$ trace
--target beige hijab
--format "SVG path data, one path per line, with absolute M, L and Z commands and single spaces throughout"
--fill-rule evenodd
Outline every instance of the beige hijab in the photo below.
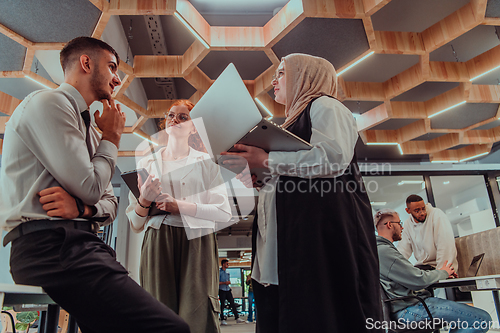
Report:
M 335 96 L 337 89 L 337 79 L 336 72 L 333 65 L 325 59 L 305 54 L 294 53 L 283 58 L 286 82 L 286 106 L 285 111 L 286 119 L 282 127 L 286 128 L 293 124 L 311 101 L 315 98 L 325 95 Z

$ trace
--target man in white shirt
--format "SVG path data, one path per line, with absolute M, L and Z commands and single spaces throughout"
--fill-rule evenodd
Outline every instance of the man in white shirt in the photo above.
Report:
M 423 199 L 419 196 L 413 194 L 408 197 L 406 201 L 407 206 L 406 211 L 410 216 L 404 223 L 405 231 L 398 245 L 398 249 L 407 260 L 413 253 L 417 261 L 415 266 L 425 269 L 433 269 L 437 267 L 442 267 L 447 260 L 454 267 L 458 267 L 457 256 L 453 231 L 450 222 L 443 211 L 429 204 L 425 204 Z
M 7 232 L 2 244 L 12 243 L 10 261 L 12 277 L 16 283 L 41 286 L 54 301 L 76 318 L 82 333 L 106 332 L 190 332 L 187 324 L 171 310 L 156 300 L 128 276 L 128 271 L 116 261 L 116 253 L 96 236 L 99 226 L 111 223 L 116 216 L 117 202 L 110 182 L 115 168 L 119 144 L 125 123 L 125 115 L 111 98 L 114 88 L 122 83 L 118 75 L 119 57 L 115 50 L 102 41 L 88 37 L 78 37 L 67 43 L 60 55 L 65 81 L 55 90 L 44 89 L 31 93 L 17 107 L 6 125 L 0 174 L 0 226 Z M 95 113 L 95 121 L 102 133 L 102 137 L 90 124 L 89 106 L 95 101 L 103 102 L 103 113 Z
M 491 316 L 484 310 L 461 303 L 439 298 L 431 297 L 428 293 L 420 291 L 438 281 L 455 275 L 453 266 L 446 261 L 443 266 L 438 266 L 435 270 L 425 271 L 412 266 L 410 262 L 402 256 L 392 243 L 401 240 L 407 230 L 401 224 L 398 213 L 391 209 L 384 209 L 377 212 L 373 219 L 378 233 L 377 243 L 380 271 L 380 283 L 389 299 L 408 296 L 421 296 L 433 317 L 432 322 L 423 304 L 414 299 L 396 300 L 390 303 L 392 320 L 397 321 L 397 326 L 406 327 L 430 327 L 434 324 L 446 324 L 445 329 L 451 328 L 450 333 L 467 332 L 487 332 L 491 322 Z M 415 325 L 418 321 L 422 324 Z

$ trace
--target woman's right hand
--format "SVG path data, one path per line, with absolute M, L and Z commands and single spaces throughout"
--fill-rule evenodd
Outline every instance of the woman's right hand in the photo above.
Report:
M 161 191 L 161 184 L 158 178 L 154 178 L 154 175 L 149 175 L 145 181 L 143 180 L 140 174 L 138 174 L 138 186 L 140 191 L 140 195 L 138 199 L 142 206 L 148 206 L 160 195 Z

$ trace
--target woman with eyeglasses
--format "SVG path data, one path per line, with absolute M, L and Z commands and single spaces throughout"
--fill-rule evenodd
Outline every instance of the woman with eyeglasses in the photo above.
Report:
M 218 273 L 218 250 L 215 232 L 215 222 L 228 222 L 232 215 L 225 186 L 219 168 L 204 150 L 203 145 L 189 114 L 194 105 L 188 101 L 182 100 L 174 103 L 167 114 L 163 123 L 168 139 L 166 146 L 138 162 L 138 168 L 145 168 L 149 175 L 147 179 L 138 179 L 140 195 L 137 200 L 131 193 L 127 213 L 132 231 L 139 233 L 146 229 L 141 251 L 140 276 L 141 285 L 156 298 L 180 315 L 189 325 L 192 333 L 219 332 Z M 149 216 L 149 209 L 153 204 L 166 214 Z
M 356 123 L 350 111 L 335 98 L 337 91 L 337 77 L 333 65 L 325 59 L 304 54 L 292 54 L 283 58 L 272 81 L 276 102 L 285 105 L 286 120 L 282 126 L 312 144 L 312 149 L 293 152 L 272 151 L 268 153 L 260 148 L 242 145 L 234 145 L 240 152 L 225 155 L 245 157 L 251 169 L 267 167 L 272 178 L 260 189 L 257 216 L 254 223 L 253 289 L 259 316 L 256 329 L 261 333 L 326 332 L 368 332 L 367 320 L 381 320 L 378 261 L 371 208 L 357 164 L 354 149 L 358 137 Z M 237 164 L 237 160 L 228 159 L 225 164 Z

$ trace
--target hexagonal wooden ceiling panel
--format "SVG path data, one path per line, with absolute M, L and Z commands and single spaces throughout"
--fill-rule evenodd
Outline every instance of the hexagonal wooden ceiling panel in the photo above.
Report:
M 253 97 L 258 98 L 275 117 L 283 117 L 284 108 L 272 100 L 271 79 L 281 57 L 291 52 L 302 52 L 325 57 L 333 63 L 339 74 L 339 97 L 357 117 L 358 129 L 363 143 L 358 146 L 360 159 L 401 154 L 401 160 L 428 158 L 432 161 L 460 161 L 487 154 L 500 138 L 499 114 L 500 90 L 500 44 L 499 36 L 500 8 L 495 0 L 420 0 L 291 0 L 273 14 L 270 9 L 252 12 L 246 7 L 215 13 L 195 2 L 201 12 L 187 0 L 65 0 L 56 3 L 28 0 L 3 6 L 0 18 L 0 130 L 27 91 L 37 89 L 28 85 L 22 90 L 9 89 L 10 83 L 23 82 L 28 78 L 52 88 L 58 87 L 43 70 L 34 65 L 36 51 L 61 49 L 65 42 L 80 34 L 100 38 L 105 33 L 111 16 L 120 16 L 121 27 L 132 53 L 120 65 L 124 83 L 115 93 L 115 98 L 139 115 L 133 126 L 127 127 L 127 133 L 135 132 L 146 135 L 141 129 L 147 119 L 161 116 L 174 100 L 162 98 L 156 81 L 167 81 L 179 89 L 178 98 L 185 97 L 194 102 L 199 100 L 228 61 L 239 62 L 247 86 Z M 166 51 L 160 54 L 151 50 L 150 39 L 155 37 L 145 27 L 146 19 L 160 21 Z M 142 81 L 141 86 L 149 90 L 147 107 L 130 97 L 126 90 L 136 78 Z M 120 156 L 127 156 L 131 152 L 122 151 Z M 249 14 L 255 15 L 255 23 Z

